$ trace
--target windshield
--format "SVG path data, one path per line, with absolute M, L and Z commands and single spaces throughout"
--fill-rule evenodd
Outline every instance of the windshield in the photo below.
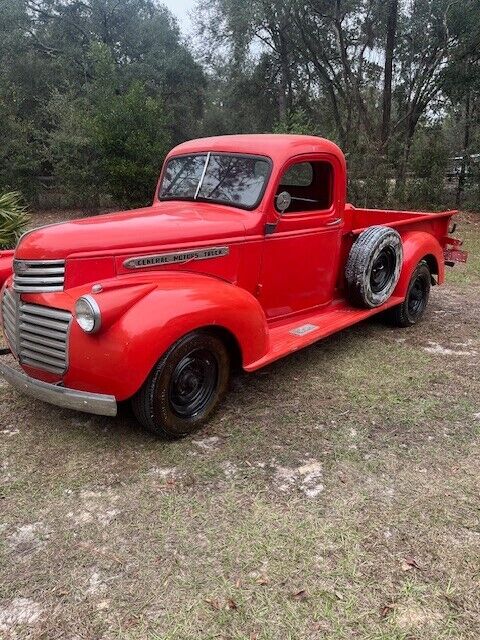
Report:
M 201 200 L 233 205 L 238 207 L 250 209 L 257 206 L 264 192 L 271 168 L 269 159 L 260 157 L 217 153 L 206 153 L 175 157 L 168 161 L 158 195 L 161 200 L 174 199 Z

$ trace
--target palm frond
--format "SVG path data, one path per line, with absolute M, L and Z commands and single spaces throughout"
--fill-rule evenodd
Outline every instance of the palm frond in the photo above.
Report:
M 21 235 L 23 234 L 30 219 L 26 208 L 22 203 L 22 195 L 18 192 L 10 192 L 0 195 L 0 249 L 10 249 L 15 247 Z

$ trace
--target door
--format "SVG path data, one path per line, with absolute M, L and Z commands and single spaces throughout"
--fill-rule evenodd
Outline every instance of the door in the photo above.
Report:
M 288 207 L 279 216 L 275 225 L 268 225 L 265 239 L 259 291 L 259 299 L 269 319 L 280 317 L 326 304 L 332 300 L 337 275 L 343 224 L 335 192 L 335 168 L 330 161 L 310 157 L 296 159 L 284 168 L 276 190 L 276 206 Z

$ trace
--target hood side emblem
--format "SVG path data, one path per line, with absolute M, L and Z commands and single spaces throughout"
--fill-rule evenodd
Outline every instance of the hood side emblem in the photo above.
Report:
M 225 256 L 229 254 L 229 247 L 215 247 L 199 249 L 195 249 L 178 252 L 139 256 L 130 258 L 124 261 L 123 266 L 128 269 L 138 269 L 171 264 L 183 264 L 195 260 L 206 260 Z

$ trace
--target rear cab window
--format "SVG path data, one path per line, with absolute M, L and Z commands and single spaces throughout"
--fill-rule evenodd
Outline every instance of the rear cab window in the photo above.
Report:
M 276 195 L 284 191 L 288 192 L 293 200 L 285 213 L 298 213 L 320 211 L 327 211 L 333 204 L 333 165 L 327 161 L 314 161 L 312 162 L 299 162 L 289 167 L 282 176 Z

